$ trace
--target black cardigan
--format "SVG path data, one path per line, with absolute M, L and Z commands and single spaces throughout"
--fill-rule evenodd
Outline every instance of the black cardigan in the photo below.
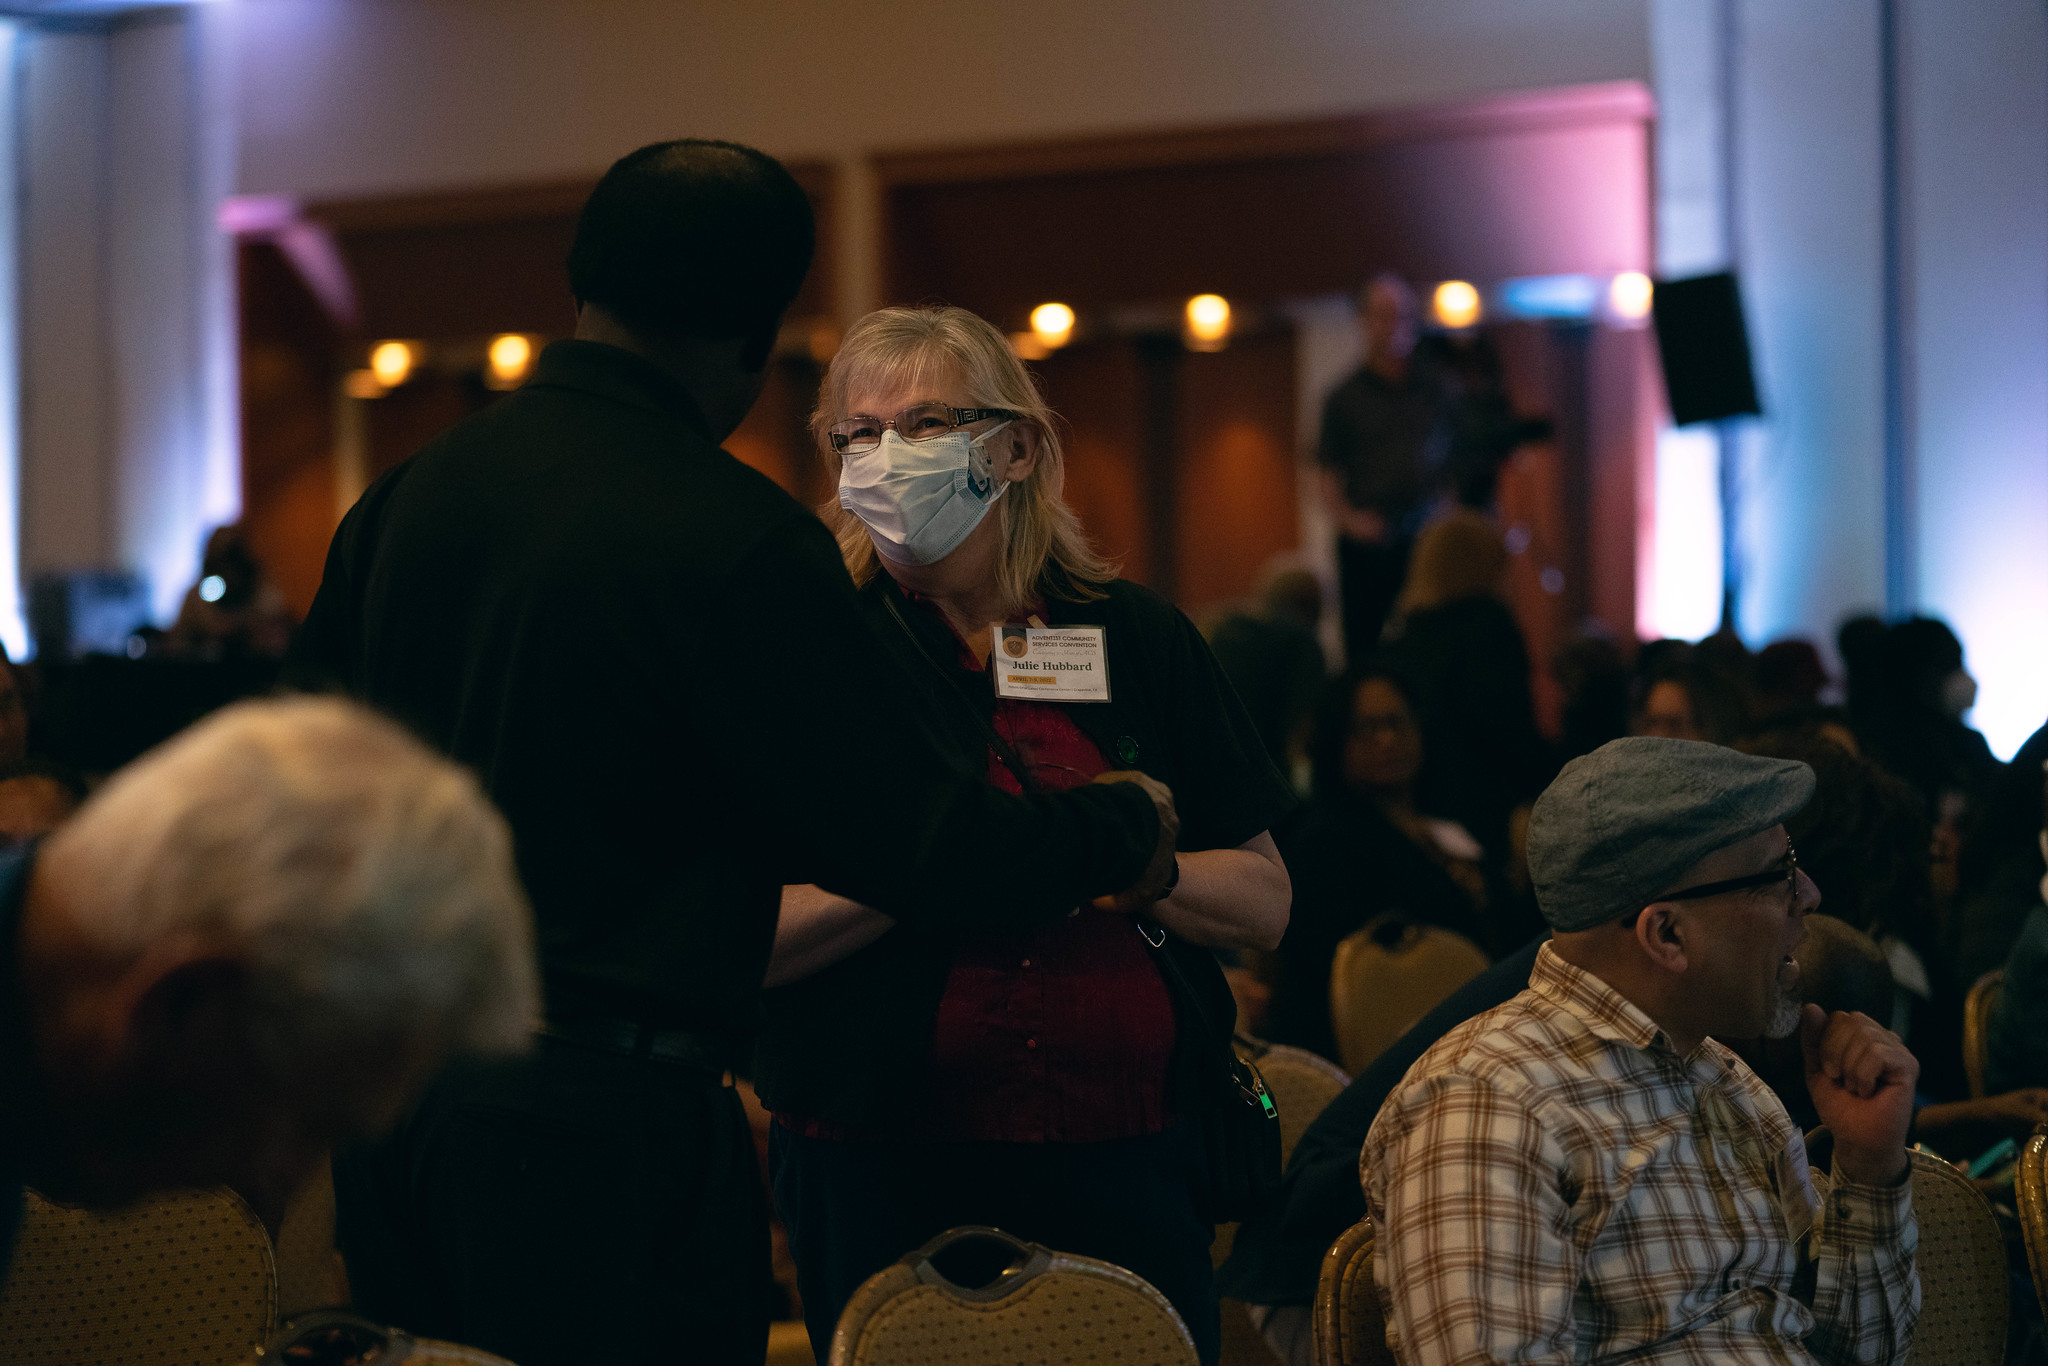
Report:
M 1179 849 L 1188 852 L 1239 846 L 1270 827 L 1294 805 L 1295 797 L 1270 762 L 1253 724 L 1192 623 L 1172 605 L 1142 587 L 1121 580 L 1108 584 L 1106 598 L 1085 602 L 1052 600 L 1045 611 L 1050 624 L 1104 626 L 1112 701 L 1063 705 L 1112 766 L 1142 770 L 1171 787 L 1182 822 Z M 957 936 L 932 926 L 900 924 L 859 952 L 798 982 L 765 993 L 763 1025 L 755 1058 L 755 1085 L 770 1109 L 854 1126 L 885 1123 L 915 1108 L 931 1057 L 934 1028 Z M 992 716 L 995 697 L 985 674 L 957 667 L 959 688 L 938 673 L 934 660 L 953 668 L 958 645 L 937 614 L 907 602 L 886 574 L 879 574 L 860 594 L 863 610 L 901 668 L 901 684 L 963 768 L 985 773 L 989 742 L 970 705 Z M 1235 1005 L 1214 953 L 1170 935 L 1166 942 L 1215 1029 L 1209 1035 L 1179 1017 L 1168 1095 L 1179 1108 L 1192 1108 L 1235 1019 Z M 993 885 L 962 888 L 962 900 L 994 892 Z

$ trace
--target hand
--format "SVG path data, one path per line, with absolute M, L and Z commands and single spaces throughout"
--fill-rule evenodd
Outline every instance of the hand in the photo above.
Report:
M 1960 1101 L 1930 1104 L 1919 1111 L 1919 1129 L 1924 1135 L 1964 1125 L 1987 1125 L 1999 1133 L 2020 1137 L 2030 1133 L 2036 1125 L 2048 1121 L 2048 1088 L 2028 1088 L 1987 1097 Z M 1935 1146 L 1947 1146 L 1935 1140 Z
M 1173 875 L 1175 854 L 1180 825 L 1170 789 L 1148 775 L 1134 771 L 1110 771 L 1097 775 L 1094 782 L 1129 782 L 1140 786 L 1153 800 L 1158 816 L 1158 841 L 1151 861 L 1138 882 L 1118 894 L 1096 898 L 1092 904 L 1098 909 L 1115 913 L 1134 914 L 1150 909 L 1167 887 Z
M 1896 1182 L 1908 1167 L 1904 1143 L 1911 1121 L 1918 1062 L 1898 1037 L 1861 1013 L 1839 1012 L 1829 1015 L 1811 1002 L 1803 1009 L 1799 1029 L 1809 1091 L 1820 1120 L 1830 1129 L 1835 1145 L 1834 1170 L 1839 1177 L 1865 1185 L 1885 1186 Z

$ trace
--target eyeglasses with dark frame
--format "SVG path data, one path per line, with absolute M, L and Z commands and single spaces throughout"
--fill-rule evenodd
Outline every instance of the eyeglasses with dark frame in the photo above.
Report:
M 956 408 L 943 403 L 929 402 L 908 407 L 887 420 L 864 416 L 857 416 L 832 424 L 827 430 L 831 447 L 841 455 L 862 455 L 878 448 L 885 430 L 893 429 L 907 441 L 919 442 L 942 436 L 968 423 L 990 418 L 1015 418 L 1019 415 L 1011 410 L 996 408 Z
M 1783 882 L 1792 900 L 1796 903 L 1798 892 L 1797 882 L 1800 870 L 1795 850 L 1788 841 L 1784 857 L 1785 866 L 1746 876 L 1702 884 L 1654 897 L 1655 902 L 1696 900 L 1733 892 L 1766 887 Z M 1624 926 L 1634 925 L 1641 913 L 1639 909 L 1623 917 L 1620 922 Z

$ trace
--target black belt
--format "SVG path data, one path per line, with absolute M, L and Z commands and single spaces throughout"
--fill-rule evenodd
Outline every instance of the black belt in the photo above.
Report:
M 720 1075 L 731 1068 L 735 1050 L 729 1041 L 721 1037 L 683 1029 L 665 1029 L 620 1018 L 596 1017 L 563 1022 L 548 1021 L 538 1030 L 541 1037 L 638 1060 L 685 1066 Z

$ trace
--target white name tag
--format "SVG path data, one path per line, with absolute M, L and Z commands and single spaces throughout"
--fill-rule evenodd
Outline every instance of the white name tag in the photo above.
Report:
M 1041 627 L 993 624 L 990 667 L 999 697 L 1068 702 L 1106 702 L 1111 699 L 1102 626 Z

